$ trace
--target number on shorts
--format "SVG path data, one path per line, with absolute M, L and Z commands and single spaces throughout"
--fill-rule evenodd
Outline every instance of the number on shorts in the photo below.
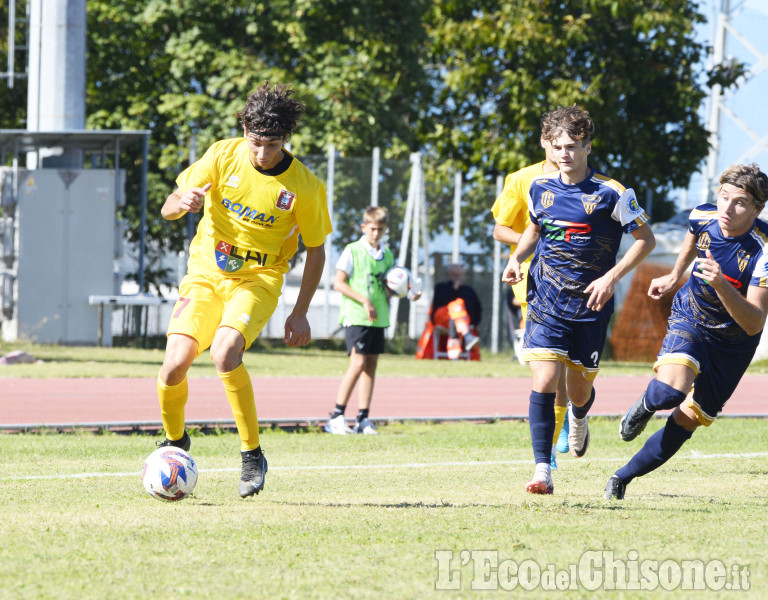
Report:
M 173 313 L 173 318 L 179 318 L 181 314 L 185 307 L 189 304 L 190 300 L 189 298 L 179 297 L 177 303 L 178 309 Z

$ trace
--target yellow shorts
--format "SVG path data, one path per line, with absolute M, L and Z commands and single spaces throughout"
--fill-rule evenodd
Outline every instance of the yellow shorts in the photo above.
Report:
M 239 331 L 245 339 L 245 349 L 249 348 L 253 342 L 257 338 L 276 308 L 282 285 L 282 274 L 266 271 L 257 278 L 236 278 L 213 275 L 189 274 L 184 277 L 179 288 L 180 297 L 174 307 L 167 334 L 183 334 L 194 338 L 199 344 L 198 355 L 210 346 L 219 327 L 226 326 Z

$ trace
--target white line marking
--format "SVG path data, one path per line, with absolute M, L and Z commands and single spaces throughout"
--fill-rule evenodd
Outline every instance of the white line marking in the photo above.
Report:
M 395 469 L 411 469 L 453 467 L 484 467 L 504 465 L 532 465 L 532 459 L 521 459 L 519 460 L 480 461 L 427 462 L 392 464 L 327 465 L 279 466 L 269 468 L 269 472 L 278 471 L 292 472 L 309 471 L 382 470 Z M 115 477 L 140 477 L 141 471 L 131 472 L 81 473 L 69 474 L 4 476 L 0 477 L 0 481 L 58 480 Z M 703 454 L 694 450 L 687 455 L 679 455 L 675 458 L 686 460 L 739 459 L 768 457 L 768 452 Z M 621 463 L 626 462 L 627 457 L 615 458 L 604 457 L 580 459 L 578 463 L 571 464 L 587 464 L 591 462 L 606 462 Z M 241 467 L 233 468 L 199 469 L 199 473 L 216 473 L 239 472 Z M 565 461 L 562 466 L 569 465 Z

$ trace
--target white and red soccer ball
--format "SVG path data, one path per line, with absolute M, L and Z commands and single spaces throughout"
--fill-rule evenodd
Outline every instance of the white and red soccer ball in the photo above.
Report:
M 171 501 L 181 500 L 191 494 L 195 487 L 198 476 L 198 469 L 196 463 L 189 453 L 182 449 L 172 446 L 165 446 L 157 449 L 150 454 L 145 461 L 142 473 L 142 479 L 145 490 L 153 497 L 160 500 Z
M 386 285 L 391 294 L 399 298 L 404 298 L 407 296 L 412 284 L 412 279 L 410 271 L 406 268 L 402 266 L 395 266 L 388 271 L 386 275 Z

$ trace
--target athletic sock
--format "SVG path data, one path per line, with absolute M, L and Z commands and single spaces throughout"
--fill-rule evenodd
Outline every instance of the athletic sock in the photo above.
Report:
M 591 391 L 591 395 L 589 401 L 581 407 L 571 404 L 571 411 L 575 419 L 582 419 L 587 416 L 588 412 L 591 408 L 594 402 L 596 394 L 593 386 Z
M 646 441 L 644 445 L 630 460 L 625 466 L 616 471 L 616 475 L 625 483 L 629 483 L 633 479 L 644 475 L 654 470 L 662 465 L 674 455 L 694 433 L 685 429 L 676 423 L 671 414 L 667 420 L 665 427 L 655 433 Z
M 259 446 L 259 427 L 252 384 L 252 382 L 243 362 L 231 372 L 217 373 L 222 381 L 228 399 L 241 441 L 241 451 L 253 450 Z
M 185 407 L 188 397 L 188 382 L 186 377 L 179 383 L 175 385 L 165 385 L 158 375 L 157 384 L 157 390 L 161 413 L 161 417 L 165 431 L 167 439 L 174 441 L 181 439 L 183 437 L 185 429 Z
M 343 416 L 345 412 L 346 406 L 342 405 L 336 404 L 334 410 L 331 415 L 330 419 L 336 418 L 340 416 Z
M 369 414 L 369 409 L 360 409 L 358 412 L 356 419 L 357 422 L 361 422 L 363 420 L 368 418 Z
M 532 445 L 536 464 L 545 463 L 549 465 L 551 459 L 552 443 L 555 426 L 555 418 L 554 407 L 555 393 L 542 393 L 531 391 L 529 405 L 529 423 Z
M 649 383 L 645 393 L 644 405 L 647 410 L 655 411 L 675 408 L 680 405 L 687 395 L 671 386 L 654 379 Z
M 556 444 L 564 424 L 567 413 L 568 407 L 566 406 L 560 406 L 554 405 L 555 423 L 555 428 L 553 436 L 553 444 Z

